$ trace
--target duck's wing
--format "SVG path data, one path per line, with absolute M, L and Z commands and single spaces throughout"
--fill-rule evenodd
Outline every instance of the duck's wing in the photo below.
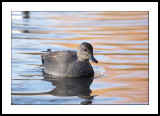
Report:
M 51 63 L 52 64 L 56 64 L 54 65 L 58 64 L 62 64 L 63 63 L 64 64 L 65 62 L 65 64 L 73 61 L 77 59 L 77 52 L 75 51 L 60 51 L 52 52 L 47 50 L 48 53 L 44 55 L 41 55 L 42 64 L 44 65 L 44 63 L 47 64 Z

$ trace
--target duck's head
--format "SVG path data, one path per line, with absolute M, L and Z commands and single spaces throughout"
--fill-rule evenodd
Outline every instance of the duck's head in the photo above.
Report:
M 81 43 L 78 49 L 77 55 L 79 60 L 81 61 L 85 61 L 90 59 L 92 62 L 97 63 L 99 62 L 94 58 L 93 52 L 93 48 L 91 44 L 87 42 L 82 42 L 84 43 Z

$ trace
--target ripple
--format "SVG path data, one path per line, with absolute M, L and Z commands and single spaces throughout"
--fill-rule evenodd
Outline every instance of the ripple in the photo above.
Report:
M 43 12 L 32 11 L 28 12 L 12 12 L 12 21 L 11 25 L 12 31 L 11 35 L 12 41 L 12 56 L 11 60 L 12 66 L 12 104 L 114 104 L 118 103 L 123 104 L 147 104 L 148 96 L 148 71 L 149 73 L 148 64 L 149 53 L 148 38 L 148 12 L 76 12 Z M 95 58 L 100 62 L 96 64 L 92 63 L 95 73 L 93 82 L 90 86 L 93 96 L 55 96 L 47 93 L 56 87 L 49 81 L 45 80 L 42 74 L 42 65 L 40 55 L 45 54 L 46 49 L 50 48 L 54 51 L 71 50 L 77 50 L 80 43 L 85 42 L 89 42 L 93 45 Z M 65 92 L 73 92 L 74 87 L 70 85 Z M 64 81 L 62 83 L 64 86 Z

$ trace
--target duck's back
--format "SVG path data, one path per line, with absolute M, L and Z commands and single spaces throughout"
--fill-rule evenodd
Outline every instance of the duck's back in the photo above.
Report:
M 56 51 L 54 52 L 49 52 L 47 53 L 48 54 L 42 55 L 42 61 L 47 62 L 48 62 L 48 61 L 56 64 L 57 63 L 67 63 L 71 62 L 75 60 L 77 60 L 77 52 L 75 51 Z

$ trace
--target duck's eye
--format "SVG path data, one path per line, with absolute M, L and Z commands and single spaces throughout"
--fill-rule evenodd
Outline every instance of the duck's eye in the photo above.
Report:
M 87 49 L 84 49 L 84 51 L 87 51 Z

